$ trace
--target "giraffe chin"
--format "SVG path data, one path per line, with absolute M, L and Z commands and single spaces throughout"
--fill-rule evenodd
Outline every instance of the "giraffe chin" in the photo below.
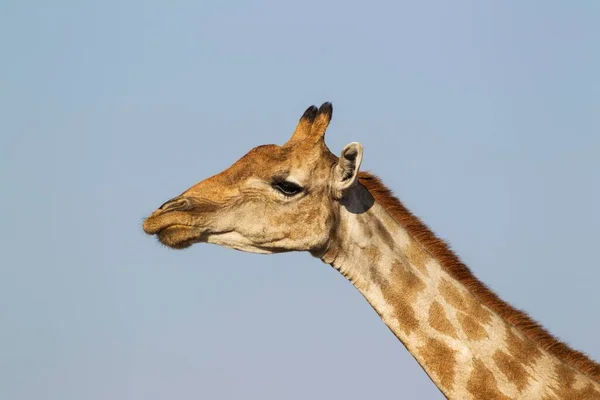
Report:
M 186 249 L 194 244 L 202 241 L 203 234 L 193 227 L 178 225 L 174 225 L 165 228 L 156 233 L 158 241 L 165 246 L 175 249 Z

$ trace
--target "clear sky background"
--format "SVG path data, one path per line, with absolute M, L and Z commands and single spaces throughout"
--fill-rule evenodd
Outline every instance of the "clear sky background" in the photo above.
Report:
M 525 310 L 574 347 L 600 360 L 600 264 L 597 255 L 600 227 L 600 3 L 596 1 L 421 1 L 417 2 L 277 1 L 45 1 L 5 0 L 0 3 L 0 180 L 2 191 L 0 218 L 0 396 L 3 400 L 160 399 L 355 399 L 376 398 L 441 399 L 441 395 L 360 294 L 336 271 L 307 254 L 253 255 L 204 244 L 182 251 L 169 250 L 141 232 L 142 219 L 163 202 L 202 179 L 224 169 L 257 144 L 286 142 L 306 106 L 332 100 L 335 115 L 327 135 L 327 143 L 336 154 L 351 140 L 364 144 L 364 168 L 378 174 L 417 215 L 450 244 L 479 277 L 513 305 Z

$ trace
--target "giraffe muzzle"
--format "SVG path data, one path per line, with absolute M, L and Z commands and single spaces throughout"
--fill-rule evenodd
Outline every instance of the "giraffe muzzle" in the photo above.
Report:
M 164 203 L 147 218 L 144 220 L 143 229 L 147 234 L 153 235 L 158 233 L 171 225 L 187 225 L 187 223 L 181 221 L 181 216 L 178 216 L 174 219 L 170 217 L 170 213 L 177 211 L 188 211 L 194 208 L 193 203 L 190 199 L 186 197 L 178 196 Z M 165 216 L 169 213 L 169 217 Z

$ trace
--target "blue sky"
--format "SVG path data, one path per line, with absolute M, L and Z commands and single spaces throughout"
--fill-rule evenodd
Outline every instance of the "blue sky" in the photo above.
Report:
M 166 249 L 141 231 L 141 219 L 166 200 L 200 180 L 225 168 L 257 144 L 286 142 L 305 107 L 332 100 L 335 114 L 326 141 L 335 154 L 351 140 L 364 144 L 363 168 L 378 174 L 414 212 L 450 244 L 479 277 L 506 300 L 527 311 L 560 338 L 599 360 L 600 264 L 596 257 L 600 227 L 600 122 L 598 111 L 600 104 L 600 3 L 591 1 L 476 2 L 472 1 L 373 2 L 177 1 L 57 1 L 53 2 L 4 0 L 0 6 L 0 135 L 0 180 L 2 184 L 0 298 L 0 399 L 276 399 L 392 397 L 438 399 L 442 396 L 358 292 L 333 269 L 306 254 L 253 255 L 201 244 L 182 252 Z

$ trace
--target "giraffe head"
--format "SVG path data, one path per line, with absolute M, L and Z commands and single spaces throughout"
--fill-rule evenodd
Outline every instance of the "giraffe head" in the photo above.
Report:
M 339 158 L 330 152 L 324 141 L 324 135 L 332 116 L 332 103 L 325 103 L 319 108 L 311 106 L 304 112 L 291 138 L 283 146 L 273 145 L 264 145 L 254 148 L 224 171 L 200 182 L 163 204 L 144 221 L 143 228 L 146 233 L 157 236 L 159 241 L 169 247 L 181 249 L 200 242 L 211 243 L 239 250 L 258 253 L 271 253 L 289 251 L 305 251 L 318 252 L 326 246 L 337 220 L 339 207 L 343 197 L 356 186 L 362 155 L 362 147 L 359 143 L 353 142 L 344 147 Z

